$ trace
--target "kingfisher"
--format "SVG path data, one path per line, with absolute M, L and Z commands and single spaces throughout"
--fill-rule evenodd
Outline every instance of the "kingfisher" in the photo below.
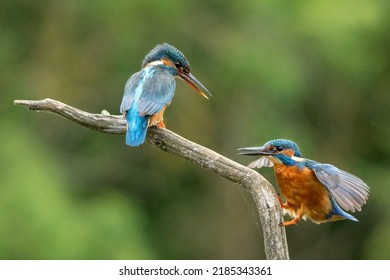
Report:
M 126 144 L 130 146 L 138 146 L 144 143 L 146 136 L 147 128 L 155 125 L 164 128 L 163 115 L 166 109 L 170 104 L 175 93 L 176 82 L 174 78 L 179 77 L 185 81 L 200 94 L 206 98 L 211 95 L 206 88 L 195 76 L 190 73 L 190 65 L 184 54 L 172 45 L 165 43 L 156 46 L 146 55 L 143 61 L 141 70 L 130 77 L 125 85 L 124 94 L 120 108 L 120 112 L 124 115 L 127 122 Z
M 280 226 L 296 225 L 299 220 L 308 218 L 315 223 L 322 223 L 330 221 L 343 220 L 348 219 L 354 221 L 358 221 L 355 217 L 344 211 L 361 211 L 362 204 L 365 204 L 369 194 L 369 187 L 359 178 L 330 164 L 323 164 L 303 157 L 297 144 L 290 140 L 282 139 L 277 139 L 266 142 L 263 146 L 242 148 L 238 151 L 243 155 L 262 156 L 247 166 L 251 168 L 274 167 L 275 176 L 280 190 L 286 201 L 283 203 L 279 195 L 277 195 L 283 211 L 289 213 L 293 219 L 289 221 L 283 221 Z

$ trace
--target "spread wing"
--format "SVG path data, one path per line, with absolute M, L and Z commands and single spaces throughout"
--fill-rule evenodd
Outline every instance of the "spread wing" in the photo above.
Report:
M 252 162 L 248 165 L 248 167 L 253 169 L 254 168 L 271 167 L 273 166 L 273 164 L 268 158 L 263 156 L 256 160 Z
M 345 171 L 339 169 L 333 165 L 327 164 L 314 163 L 309 167 L 314 170 L 315 174 L 321 183 L 326 186 L 332 196 L 336 201 L 344 210 L 353 212 L 361 210 L 361 206 L 365 203 L 368 198 L 369 192 L 369 187 L 359 178 Z
M 159 67 L 147 67 L 136 73 L 130 77 L 126 84 L 124 95 L 120 109 L 121 113 L 126 112 L 136 100 L 139 113 L 141 116 L 146 115 L 151 115 L 156 114 L 162 110 L 164 106 L 169 105 L 174 95 L 175 89 L 175 83 L 173 75 Z

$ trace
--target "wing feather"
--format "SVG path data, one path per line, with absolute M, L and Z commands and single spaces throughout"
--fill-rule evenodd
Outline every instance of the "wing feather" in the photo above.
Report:
M 175 92 L 175 81 L 173 75 L 159 67 L 156 67 L 153 74 L 149 79 L 145 79 L 143 85 L 142 94 L 139 100 L 139 110 L 140 114 L 145 115 L 151 115 L 159 113 L 165 106 L 170 104 Z
M 131 76 L 126 83 L 124 94 L 120 108 L 121 113 L 128 111 L 135 101 L 137 102 L 137 106 L 140 116 L 156 114 L 162 110 L 164 106 L 169 105 L 174 95 L 175 89 L 175 81 L 173 75 L 159 67 L 147 67 L 136 73 Z
M 369 187 L 359 178 L 354 175 L 342 170 L 341 170 L 334 166 L 329 164 L 324 164 L 316 163 L 309 166 L 314 170 L 315 174 L 321 183 L 326 186 L 330 193 L 336 201 L 344 210 L 353 212 L 361 210 L 361 206 L 366 203 L 369 193 Z
M 272 167 L 273 165 L 273 164 L 268 158 L 263 156 L 264 157 L 261 157 L 255 161 L 251 162 L 248 166 L 250 168 L 257 168 L 268 167 Z
M 126 83 L 125 87 L 124 94 L 120 108 L 120 112 L 123 113 L 129 110 L 135 98 L 135 93 L 136 89 L 139 84 L 140 80 L 140 72 L 137 72 L 130 77 Z

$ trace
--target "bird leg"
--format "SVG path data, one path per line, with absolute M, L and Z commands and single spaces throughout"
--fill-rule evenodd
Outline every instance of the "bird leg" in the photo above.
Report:
M 279 193 L 277 194 L 277 198 L 279 202 L 282 209 L 287 209 L 287 207 L 286 203 L 283 203 L 281 197 Z
M 286 226 L 293 225 L 297 225 L 297 222 L 300 220 L 301 216 L 297 215 L 299 216 L 297 216 L 293 219 L 289 221 L 285 221 L 280 223 L 279 226 Z
M 158 113 L 151 115 L 148 121 L 148 127 L 151 126 L 155 125 L 161 128 L 165 128 L 165 125 L 163 121 L 163 115 L 165 111 L 165 110 L 168 105 L 165 105 Z
M 162 118 L 157 124 L 158 127 L 162 128 L 166 128 L 165 124 L 164 123 Z
M 285 226 L 292 225 L 296 225 L 299 220 L 300 220 L 301 216 L 299 213 L 295 218 L 289 221 L 285 221 L 280 223 L 279 226 Z M 280 194 L 278 194 L 277 197 L 278 200 L 282 209 L 288 209 L 288 207 L 287 202 L 283 204 Z
M 285 221 L 279 224 L 281 226 L 297 225 L 297 223 L 301 218 L 304 214 L 304 212 L 302 208 L 300 208 L 296 213 L 295 211 L 296 215 L 295 218 L 289 221 Z

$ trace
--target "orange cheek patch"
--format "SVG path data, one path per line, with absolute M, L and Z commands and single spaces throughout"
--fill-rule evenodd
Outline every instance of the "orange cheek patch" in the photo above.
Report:
M 170 60 L 168 59 L 164 59 L 166 58 L 162 59 L 163 64 L 168 66 L 175 67 L 174 63 Z
M 290 149 L 288 150 L 286 150 L 282 151 L 282 153 L 290 157 L 292 157 L 294 155 L 294 151 Z

